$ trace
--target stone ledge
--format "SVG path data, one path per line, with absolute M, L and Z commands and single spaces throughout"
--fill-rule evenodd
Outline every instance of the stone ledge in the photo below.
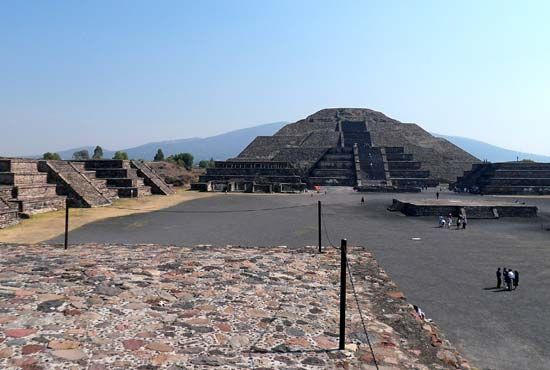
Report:
M 312 247 L 296 248 L 184 247 L 149 245 L 92 245 L 70 246 L 68 251 L 54 246 L 2 245 L 5 257 L 0 262 L 0 369 L 14 369 L 25 365 L 40 368 L 73 363 L 77 366 L 98 369 L 125 368 L 209 368 L 223 365 L 227 368 L 300 368 L 305 369 L 352 368 L 370 369 L 373 363 L 350 284 L 348 288 L 347 344 L 345 352 L 336 350 L 338 338 L 339 252 L 331 248 L 321 255 Z M 376 357 L 383 369 L 466 369 L 471 368 L 442 336 L 434 325 L 420 320 L 397 288 L 365 248 L 352 247 L 349 256 L 359 299 Z

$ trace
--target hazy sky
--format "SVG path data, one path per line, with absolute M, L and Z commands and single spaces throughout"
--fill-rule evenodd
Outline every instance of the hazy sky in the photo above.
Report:
M 0 2 L 0 155 L 33 154 L 93 144 L 116 149 L 158 140 L 205 136 L 273 121 L 295 121 L 325 107 L 368 107 L 405 122 L 415 122 L 431 132 L 470 137 L 517 150 L 550 155 L 550 1 L 408 1 L 304 1 L 300 0 L 246 1 L 6 1 Z

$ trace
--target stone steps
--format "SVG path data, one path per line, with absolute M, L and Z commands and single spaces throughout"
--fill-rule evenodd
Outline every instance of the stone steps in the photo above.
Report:
M 22 173 L 6 172 L 0 172 L 0 184 L 3 185 L 15 185 L 13 186 L 23 185 L 47 184 L 47 174 L 42 173 L 26 172 Z
M 353 168 L 335 169 L 336 168 L 328 169 L 322 168 L 317 168 L 313 170 L 312 169 L 311 175 L 314 177 L 339 177 L 354 176 L 354 172 Z
M 144 183 L 148 186 L 150 186 L 151 191 L 156 194 L 169 195 L 173 194 L 174 190 L 150 167 L 146 163 L 139 161 L 135 161 L 130 161 L 131 166 L 137 169 L 137 175 L 144 178 Z
M 53 161 L 42 161 L 40 165 L 41 169 L 48 172 L 51 177 L 54 178 L 63 190 L 63 194 L 68 195 L 71 199 L 74 206 L 78 205 L 82 207 L 96 207 L 110 205 L 111 203 L 110 199 L 104 195 L 100 189 L 95 186 L 94 182 L 87 177 L 81 170 L 82 166 L 73 165 L 70 161 Z
M 426 178 L 430 177 L 430 171 L 426 170 L 390 170 L 389 172 L 390 178 Z
M 388 161 L 388 169 L 391 170 L 417 170 L 421 168 L 421 162 L 417 161 Z
M 482 184 L 487 186 L 490 185 L 497 186 L 495 185 L 510 186 L 550 186 L 550 178 L 520 178 L 516 177 L 510 178 L 500 178 L 492 177 L 490 178 L 482 178 L 481 181 Z
M 17 224 L 19 221 L 19 217 L 18 210 L 12 207 L 12 206 L 8 201 L 1 197 L 0 198 L 0 229 Z
M 19 213 L 25 216 L 29 216 L 35 214 L 64 209 L 66 204 L 66 198 L 61 196 L 56 196 L 54 197 L 40 197 L 31 199 L 27 199 L 23 200 L 17 199 L 10 200 L 11 203 L 17 204 Z
M 40 184 L 38 185 L 22 185 L 14 187 L 12 193 L 13 198 L 22 199 L 22 200 L 49 197 L 53 197 L 57 196 L 57 184 Z

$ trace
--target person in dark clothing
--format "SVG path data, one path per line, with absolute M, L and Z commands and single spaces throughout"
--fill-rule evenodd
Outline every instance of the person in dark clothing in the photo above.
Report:
M 516 269 L 514 272 L 514 280 L 513 282 L 514 290 L 518 287 L 519 283 L 519 273 Z
M 363 196 L 361 199 L 361 205 L 364 205 L 365 201 Z
M 503 271 L 504 280 L 505 284 L 505 288 L 508 290 L 511 282 L 509 277 L 507 268 L 504 268 Z
M 439 199 L 440 194 L 438 193 L 440 192 L 436 192 L 436 199 Z
M 497 281 L 497 285 L 496 288 L 499 289 L 501 288 L 502 282 L 502 275 L 501 268 L 499 267 L 496 272 Z

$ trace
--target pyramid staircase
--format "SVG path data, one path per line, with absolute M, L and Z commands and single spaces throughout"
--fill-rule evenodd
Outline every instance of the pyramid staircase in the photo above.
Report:
M 62 192 L 75 202 L 72 206 L 87 207 L 96 207 L 111 205 L 113 200 L 117 198 L 117 192 L 111 190 L 107 188 L 105 180 L 95 179 L 91 180 L 84 169 L 84 165 L 79 162 L 75 163 L 60 160 L 56 161 L 51 160 L 49 161 L 41 161 L 39 167 L 41 171 L 48 172 L 51 179 L 57 182 L 64 191 Z
M 308 179 L 310 186 L 355 186 L 356 182 L 355 163 L 354 159 L 353 148 L 343 147 L 336 147 L 328 150 L 324 155 L 316 164 L 310 172 Z
M 34 160 L 16 159 L 0 159 L 0 195 L 3 199 L 3 204 L 8 204 L 10 208 L 16 210 L 20 216 L 27 217 L 33 214 L 56 210 L 65 208 L 66 197 L 58 195 L 56 183 L 48 183 L 48 175 L 39 171 L 38 166 L 38 162 Z
M 88 160 L 79 162 L 71 162 L 76 166 L 99 188 L 113 191 L 119 198 L 130 198 L 148 196 L 152 194 L 151 186 L 145 185 L 144 178 L 139 177 L 137 168 L 132 168 L 130 161 L 126 160 Z
M 354 148 L 355 161 L 359 167 L 356 175 L 357 185 L 373 188 L 399 189 L 404 190 L 409 189 L 413 190 L 421 188 L 425 186 L 437 186 L 436 181 L 430 179 L 430 172 L 421 169 L 421 162 L 414 161 L 412 154 L 406 154 L 403 147 L 381 147 L 373 146 L 371 138 L 367 125 L 365 121 L 341 121 L 339 124 L 339 131 L 341 131 L 341 145 L 345 148 Z
M 153 194 L 169 195 L 174 194 L 174 190 L 150 167 L 146 163 L 142 161 L 131 160 L 130 163 L 132 168 L 136 168 L 138 176 L 143 178 L 146 185 L 151 187 L 151 190 Z

